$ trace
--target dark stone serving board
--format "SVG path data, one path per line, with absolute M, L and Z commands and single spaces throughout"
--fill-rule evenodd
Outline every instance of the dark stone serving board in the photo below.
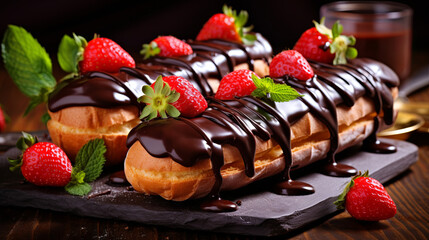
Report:
M 93 197 L 80 197 L 67 194 L 62 188 L 38 187 L 28 183 L 24 183 L 22 175 L 9 172 L 8 167 L 7 157 L 19 155 L 18 149 L 11 149 L 0 157 L 0 206 L 12 206 L 31 207 L 72 213 L 84 216 L 132 221 L 153 225 L 160 225 L 179 228 L 259 236 L 273 236 L 287 233 L 300 228 L 314 221 L 337 211 L 333 203 L 350 178 L 328 177 L 317 172 L 318 164 L 293 172 L 293 178 L 306 182 L 314 186 L 316 192 L 310 195 L 302 196 L 283 196 L 274 194 L 263 188 L 270 183 L 270 179 L 261 181 L 236 191 L 222 194 L 225 199 L 235 201 L 240 201 L 241 205 L 237 211 L 226 213 L 217 213 L 205 212 L 198 209 L 199 200 L 180 202 L 167 201 L 155 196 L 147 196 L 128 189 L 123 186 L 114 186 L 107 184 L 110 174 L 106 173 L 99 179 L 92 183 L 93 189 L 90 195 L 102 192 L 110 189 L 110 194 Z M 361 171 L 369 170 L 371 176 L 384 183 L 406 170 L 417 160 L 418 150 L 416 146 L 408 142 L 386 139 L 385 141 L 396 144 L 398 151 L 393 154 L 375 154 L 362 151 L 358 148 L 350 149 L 339 155 L 337 161 L 353 166 Z

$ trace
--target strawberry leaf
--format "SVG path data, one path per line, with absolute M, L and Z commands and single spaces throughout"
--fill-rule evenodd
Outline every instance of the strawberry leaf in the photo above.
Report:
M 78 62 L 83 60 L 83 53 L 86 46 L 87 42 L 84 38 L 73 33 L 73 37 L 67 36 L 69 35 L 64 35 L 60 43 L 57 55 L 59 64 L 62 69 L 66 72 L 71 73 L 78 73 L 79 69 L 78 68 Z

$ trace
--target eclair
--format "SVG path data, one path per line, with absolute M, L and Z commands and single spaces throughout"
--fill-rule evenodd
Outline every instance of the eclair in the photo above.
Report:
M 130 132 L 127 143 L 129 148 L 124 167 L 126 177 L 136 191 L 151 195 L 158 195 L 166 199 L 178 201 L 208 196 L 219 198 L 219 191 L 236 189 L 260 179 L 276 175 L 282 176 L 283 186 L 292 182 L 289 176 L 291 170 L 300 168 L 320 160 L 324 161 L 322 172 L 332 176 L 349 176 L 357 173 L 353 167 L 336 163 L 335 154 L 347 148 L 364 142 L 366 149 L 374 151 L 390 151 L 392 146 L 386 147 L 377 140 L 376 134 L 381 125 L 391 125 L 394 119 L 393 100 L 397 95 L 398 77 L 392 70 L 382 63 L 368 59 L 355 59 L 346 64 L 335 65 L 309 61 L 315 75 L 310 79 L 303 81 L 288 77 L 274 79 L 277 83 L 290 85 L 303 96 L 288 102 L 276 102 L 264 101 L 252 96 L 239 97 L 231 100 L 219 100 L 212 97 L 208 98 L 208 109 L 196 118 L 177 118 L 157 119 L 141 123 Z
M 61 82 L 54 91 L 49 95 L 48 108 L 51 119 L 47 125 L 52 141 L 63 149 L 72 160 L 80 149 L 88 140 L 96 138 L 104 138 L 107 147 L 106 158 L 106 165 L 115 165 L 123 163 L 128 149 L 126 143 L 127 136 L 131 129 L 139 123 L 139 114 L 144 105 L 136 100 L 142 95 L 142 86 L 152 84 L 158 76 L 167 76 L 172 75 L 181 76 L 187 79 L 205 96 L 209 96 L 215 93 L 220 80 L 224 75 L 237 69 L 250 69 L 261 76 L 268 75 L 268 66 L 272 56 L 272 48 L 268 41 L 261 34 L 255 33 L 256 39 L 251 45 L 224 40 L 216 39 L 201 41 L 191 40 L 187 41 L 194 51 L 191 55 L 172 57 L 155 56 L 136 64 L 136 68 L 124 67 L 116 74 L 101 72 L 90 72 L 79 77 Z

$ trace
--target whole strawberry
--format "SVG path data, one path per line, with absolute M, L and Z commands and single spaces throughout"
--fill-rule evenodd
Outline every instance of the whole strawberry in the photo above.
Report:
M 273 79 L 269 77 L 261 78 L 256 75 L 253 71 L 245 69 L 239 69 L 241 70 L 236 70 L 224 76 L 221 81 L 218 89 L 215 95 L 215 99 L 226 100 L 231 100 L 237 97 L 251 96 L 265 100 L 268 99 L 275 102 L 284 102 L 293 100 L 301 96 L 296 90 L 286 84 L 280 83 L 275 83 Z
M 397 210 L 395 204 L 381 183 L 374 179 L 368 176 L 368 171 L 363 174 L 358 175 L 354 177 L 335 203 L 339 209 L 345 209 L 355 218 L 359 220 L 372 221 L 384 220 L 395 216 Z
M 182 77 L 178 76 L 159 76 L 155 82 L 150 86 L 143 86 L 143 96 L 139 98 L 139 101 L 146 103 L 146 105 L 141 114 L 140 118 L 146 118 L 146 120 L 150 120 L 159 116 L 166 119 L 168 114 L 173 117 L 177 117 L 180 115 L 191 118 L 201 114 L 208 107 L 207 102 L 201 94 L 189 81 Z
M 304 57 L 298 51 L 292 50 L 285 50 L 274 57 L 271 62 L 269 68 L 271 77 L 282 77 L 287 75 L 295 78 L 301 80 L 308 80 L 314 76 L 313 70 L 310 65 Z
M 200 41 L 212 39 L 221 39 L 231 41 L 239 42 L 243 42 L 246 44 L 252 44 L 256 39 L 255 35 L 248 33 L 251 29 L 251 27 L 244 27 L 248 19 L 248 14 L 246 11 L 242 11 L 237 15 L 236 11 L 231 8 L 224 5 L 223 8 L 223 13 L 219 13 L 212 16 L 204 25 L 197 36 L 196 40 Z
M 252 75 L 257 75 L 253 71 L 245 69 L 239 69 L 241 70 L 236 70 L 224 76 L 221 81 L 218 89 L 214 97 L 221 100 L 230 100 L 236 97 L 241 97 L 251 95 L 256 88 L 256 87 L 252 79 Z
M 193 53 L 191 46 L 185 42 L 176 38 L 172 36 L 160 36 L 152 41 L 148 44 L 144 44 L 142 49 L 140 53 L 144 55 L 144 59 L 147 59 L 151 57 L 156 55 L 164 57 L 174 57 L 178 56 L 189 55 Z
M 24 136 L 19 140 L 16 146 L 24 152 L 20 158 L 15 160 L 9 159 L 11 165 L 10 169 L 13 170 L 20 168 L 23 176 L 29 182 L 39 186 L 65 186 L 71 181 L 72 166 L 70 161 L 64 152 L 64 151 L 54 144 L 47 142 L 37 142 L 37 139 L 29 134 L 23 132 Z
M 65 72 L 73 73 L 75 75 L 79 73 L 86 73 L 92 71 L 101 71 L 113 73 L 117 73 L 121 67 L 135 67 L 135 62 L 131 55 L 115 42 L 110 39 L 96 36 L 91 41 L 87 42 L 85 38 L 73 34 L 73 38 L 67 35 L 65 35 L 61 41 L 58 52 L 58 60 L 61 67 Z
M 342 31 L 342 27 L 338 21 L 332 26 L 332 30 L 328 28 L 324 25 L 324 18 L 322 18 L 320 24 L 313 20 L 315 26 L 305 31 L 298 40 L 293 48 L 295 50 L 301 53 L 305 58 L 329 64 L 344 64 L 348 61 L 345 59 L 354 59 L 357 55 L 357 49 L 348 46 L 354 46 L 356 39 L 352 36 L 348 36 L 340 35 Z
M 83 54 L 83 60 L 79 64 L 81 72 L 84 73 L 92 71 L 104 71 L 114 73 L 119 72 L 120 67 L 135 67 L 135 62 L 133 58 L 121 47 L 113 41 L 107 38 L 96 38 L 88 42 L 88 44 L 85 48 Z

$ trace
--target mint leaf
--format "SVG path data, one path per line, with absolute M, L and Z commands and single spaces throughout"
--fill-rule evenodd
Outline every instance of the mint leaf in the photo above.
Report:
M 86 40 L 83 37 L 73 34 L 73 38 L 67 35 L 64 35 L 60 43 L 57 55 L 59 64 L 62 69 L 66 72 L 73 73 L 78 73 L 78 62 L 83 60 L 83 51 L 87 44 Z
M 94 181 L 99 177 L 102 172 L 105 161 L 104 153 L 106 152 L 106 148 L 103 139 L 93 139 L 84 145 L 79 151 L 76 157 L 75 161 L 76 163 L 72 170 L 71 179 L 69 183 L 64 189 L 71 194 L 81 196 L 85 195 L 91 191 L 91 186 L 87 183 Z
M 299 97 L 303 96 L 294 89 L 288 85 L 279 83 L 275 83 L 272 79 L 268 77 L 264 78 L 260 78 L 254 74 L 252 74 L 252 79 L 254 83 L 257 88 L 252 92 L 252 96 L 263 99 L 269 98 L 273 101 L 278 102 L 284 102 L 293 100 Z
M 279 102 L 285 102 L 293 100 L 297 98 L 297 97 L 301 97 L 304 95 L 299 94 L 296 90 L 288 85 L 284 84 L 274 84 L 271 89 L 270 92 L 270 98 L 272 101 Z
M 70 182 L 70 183 L 65 186 L 65 190 L 70 194 L 79 196 L 83 196 L 87 194 L 91 191 L 92 187 L 88 183 L 82 182 L 84 183 L 75 184 Z
M 76 167 L 72 170 L 77 172 L 81 171 L 85 171 L 85 182 L 91 182 L 98 178 L 102 171 L 105 161 L 104 153 L 106 152 L 106 148 L 103 139 L 95 139 L 91 140 L 80 149 L 77 155 L 76 160 Z
M 55 87 L 56 81 L 52 73 L 52 65 L 50 57 L 45 50 L 33 36 L 24 29 L 14 25 L 9 25 L 6 31 L 1 45 L 3 61 L 4 61 L 5 67 L 14 82 L 23 94 L 30 97 L 35 97 L 40 95 L 41 89 L 47 89 L 50 91 Z

